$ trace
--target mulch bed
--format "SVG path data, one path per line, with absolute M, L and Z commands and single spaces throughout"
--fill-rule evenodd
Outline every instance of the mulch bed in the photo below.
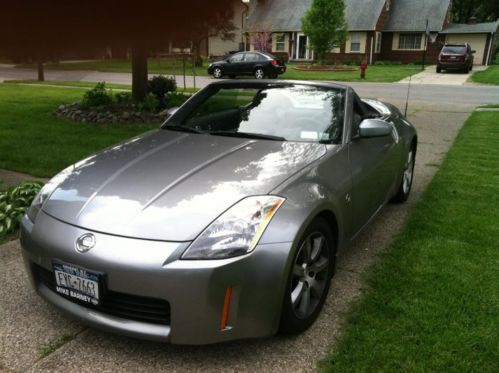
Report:
M 308 65 L 299 65 L 295 67 L 295 70 L 304 71 L 358 71 L 359 69 L 358 67 L 350 66 L 340 66 Z

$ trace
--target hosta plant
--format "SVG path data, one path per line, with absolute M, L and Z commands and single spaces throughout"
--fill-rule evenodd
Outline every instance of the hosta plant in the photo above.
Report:
M 0 238 L 10 233 L 12 233 L 18 229 L 20 220 L 43 185 L 41 182 L 24 182 L 13 188 L 11 188 L 4 192 L 0 192 Z

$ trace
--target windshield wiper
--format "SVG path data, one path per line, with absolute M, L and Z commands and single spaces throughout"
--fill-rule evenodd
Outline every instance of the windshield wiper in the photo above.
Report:
M 164 127 L 163 128 L 163 129 L 180 132 L 192 133 L 197 134 L 206 134 L 205 132 L 189 127 L 179 126 L 173 125 L 169 125 Z
M 233 137 L 242 138 L 257 139 L 266 140 L 281 141 L 285 141 L 287 140 L 283 137 L 275 136 L 272 135 L 260 134 L 241 132 L 223 131 L 212 131 L 214 132 L 209 132 L 210 135 L 220 136 Z

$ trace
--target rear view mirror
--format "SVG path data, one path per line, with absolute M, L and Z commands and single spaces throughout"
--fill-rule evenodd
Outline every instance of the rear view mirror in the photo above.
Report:
M 376 119 L 366 119 L 361 122 L 359 129 L 359 134 L 361 138 L 365 138 L 380 137 L 387 136 L 391 134 L 394 128 L 388 123 L 382 120 Z

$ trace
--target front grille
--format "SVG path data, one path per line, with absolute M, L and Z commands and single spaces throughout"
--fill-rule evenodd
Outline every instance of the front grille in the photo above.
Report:
M 130 320 L 155 324 L 170 325 L 170 306 L 167 301 L 160 299 L 139 296 L 116 292 L 108 290 L 103 293 L 99 306 L 94 306 L 90 304 L 82 302 L 76 299 L 57 293 L 58 295 L 78 304 L 90 309 L 94 309 L 106 314 Z M 56 283 L 53 272 L 45 269 L 35 264 L 32 264 L 34 274 L 37 282 L 42 283 L 55 293 Z

